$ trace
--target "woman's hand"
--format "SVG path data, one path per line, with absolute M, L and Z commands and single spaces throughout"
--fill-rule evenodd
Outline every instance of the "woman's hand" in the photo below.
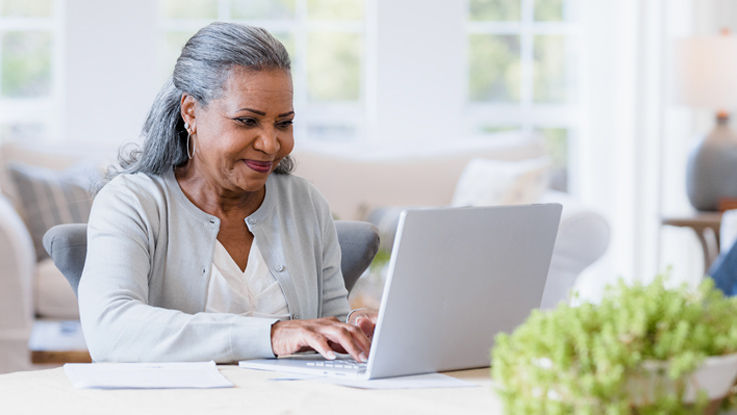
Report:
M 325 358 L 331 360 L 335 359 L 335 352 L 346 353 L 350 354 L 353 359 L 360 362 L 365 362 L 369 354 L 370 346 L 370 341 L 361 329 L 354 325 L 343 323 L 334 317 L 316 319 L 279 321 L 271 326 L 271 341 L 273 353 L 278 357 L 312 349 L 318 352 Z
M 374 310 L 366 308 L 360 308 L 352 311 L 350 314 L 347 323 L 359 327 L 363 332 L 367 338 L 372 339 L 378 316 L 378 312 Z

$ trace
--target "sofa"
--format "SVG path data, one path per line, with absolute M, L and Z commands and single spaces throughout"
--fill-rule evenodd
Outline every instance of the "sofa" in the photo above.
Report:
M 327 198 L 337 219 L 376 220 L 383 234 L 384 246 L 389 245 L 394 232 L 386 216 L 376 219 L 376 213 L 382 211 L 399 212 L 404 206 L 448 206 L 452 203 L 456 185 L 469 161 L 476 158 L 517 162 L 545 155 L 545 151 L 539 140 L 509 136 L 491 140 L 478 141 L 470 140 L 464 145 L 449 145 L 445 147 L 408 146 L 404 147 L 381 145 L 356 151 L 357 145 L 348 150 L 332 145 L 297 146 L 294 153 L 297 174 L 310 180 Z M 0 373 L 31 368 L 28 343 L 32 328 L 42 320 L 74 320 L 78 318 L 76 298 L 64 278 L 48 258 L 38 260 L 24 215 L 28 208 L 19 201 L 17 185 L 9 175 L 7 167 L 14 162 L 54 171 L 61 175 L 80 164 L 93 165 L 99 170 L 115 159 L 117 146 L 48 148 L 42 151 L 22 144 L 5 144 L 0 149 L 0 186 L 3 194 L 0 198 L 0 263 L 3 271 L 0 277 Z M 563 203 L 564 209 L 542 305 L 547 308 L 564 299 L 580 272 L 597 260 L 604 252 L 608 243 L 609 229 L 603 217 L 578 203 L 568 194 L 547 190 L 535 201 Z M 378 301 L 380 292 L 365 290 L 364 294 Z M 360 283 L 353 291 L 360 291 Z

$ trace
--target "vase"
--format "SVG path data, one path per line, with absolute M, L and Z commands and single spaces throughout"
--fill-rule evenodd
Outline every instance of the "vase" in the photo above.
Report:
M 634 406 L 642 406 L 653 402 L 656 396 L 662 396 L 666 394 L 676 394 L 680 386 L 685 387 L 683 398 L 685 404 L 694 403 L 701 392 L 705 393 L 711 403 L 709 413 L 715 412 L 719 402 L 727 396 L 737 377 L 737 352 L 729 355 L 708 357 L 693 372 L 689 373 L 678 379 L 670 379 L 667 374 L 668 368 L 668 362 L 651 360 L 643 362 L 640 370 L 630 376 L 627 383 L 628 393 Z
M 729 117 L 721 112 L 717 117 L 716 127 L 702 140 L 698 143 L 689 156 L 686 174 L 686 187 L 689 200 L 693 207 L 702 211 L 718 211 L 720 199 L 737 199 L 737 134 L 728 127 Z

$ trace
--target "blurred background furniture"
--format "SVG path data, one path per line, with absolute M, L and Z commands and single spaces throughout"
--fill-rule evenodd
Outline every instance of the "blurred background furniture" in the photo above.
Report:
M 692 215 L 675 217 L 665 217 L 661 220 L 663 225 L 679 227 L 684 227 L 692 229 L 696 235 L 701 245 L 703 254 L 704 264 L 704 272 L 706 273 L 711 265 L 720 253 L 720 229 L 722 218 L 722 213 L 718 212 L 698 212 Z

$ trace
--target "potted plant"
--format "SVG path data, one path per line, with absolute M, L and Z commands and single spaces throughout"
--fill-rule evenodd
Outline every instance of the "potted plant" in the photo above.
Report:
M 737 374 L 737 299 L 724 297 L 708 278 L 695 289 L 683 285 L 676 288 L 668 288 L 665 276 L 659 276 L 650 284 L 637 283 L 629 285 L 621 281 L 607 290 L 603 300 L 598 304 L 585 303 L 576 307 L 563 304 L 550 312 L 535 311 L 511 334 L 498 334 L 492 353 L 492 375 L 508 414 L 601 414 L 660 413 L 674 414 L 715 413 L 722 398 L 727 395 Z

